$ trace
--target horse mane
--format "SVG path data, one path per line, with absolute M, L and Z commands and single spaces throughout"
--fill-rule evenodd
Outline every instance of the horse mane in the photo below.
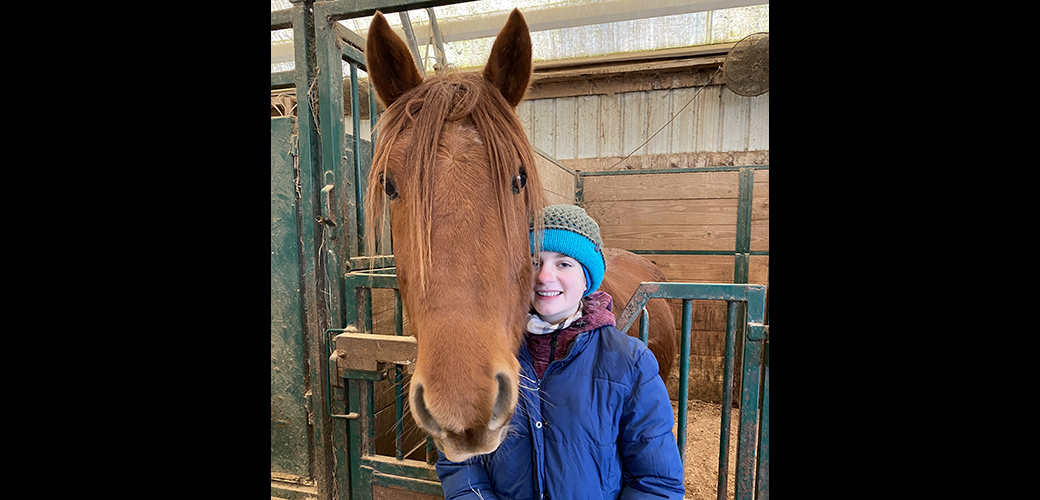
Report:
M 376 229 L 382 227 L 383 217 L 387 210 L 387 202 L 381 181 L 391 160 L 402 165 L 405 178 L 395 178 L 398 187 L 405 186 L 419 202 L 409 204 L 410 212 L 401 215 L 419 223 L 413 224 L 420 262 L 408 263 L 416 266 L 420 290 L 426 290 L 426 276 L 432 261 L 430 237 L 432 222 L 433 185 L 439 140 L 443 124 L 450 121 L 471 120 L 488 152 L 493 184 L 503 225 L 506 248 L 513 251 L 522 244 L 525 261 L 529 239 L 506 231 L 515 224 L 513 211 L 507 209 L 513 202 L 512 181 L 517 176 L 519 166 L 525 166 L 528 181 L 522 192 L 527 210 L 527 225 L 541 226 L 541 211 L 546 203 L 530 143 L 512 107 L 492 84 L 479 73 L 449 73 L 428 78 L 421 84 L 400 96 L 383 114 L 378 125 L 378 134 L 365 199 L 365 241 L 368 255 L 374 255 Z M 408 125 L 413 125 L 410 144 L 399 144 L 399 137 Z M 522 262 L 509 266 L 519 280 Z M 520 157 L 520 165 L 515 164 L 514 153 Z

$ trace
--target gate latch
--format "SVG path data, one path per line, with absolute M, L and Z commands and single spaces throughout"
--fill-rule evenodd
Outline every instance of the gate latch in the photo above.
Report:
M 417 345 L 415 337 L 409 336 L 395 336 L 348 332 L 341 333 L 335 337 L 336 351 L 333 352 L 331 361 L 335 361 L 337 369 L 334 379 L 341 379 L 344 372 L 379 372 L 384 370 L 390 365 L 405 365 L 408 373 L 414 373 Z

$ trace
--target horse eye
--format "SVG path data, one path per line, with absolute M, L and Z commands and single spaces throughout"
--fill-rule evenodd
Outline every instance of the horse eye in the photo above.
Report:
M 524 167 L 520 167 L 519 174 L 515 177 L 513 181 L 512 190 L 514 194 L 518 194 L 522 188 L 526 186 L 527 176 L 526 171 Z
M 392 200 L 396 200 L 399 196 L 396 187 L 391 179 L 383 176 L 380 176 L 380 181 L 383 185 L 385 193 Z

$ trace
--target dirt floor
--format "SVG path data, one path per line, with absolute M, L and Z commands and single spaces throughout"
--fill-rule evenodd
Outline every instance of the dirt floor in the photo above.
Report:
M 687 420 L 686 457 L 684 466 L 685 500 L 717 500 L 717 494 L 721 413 L 721 404 L 692 400 L 688 404 Z M 731 415 L 731 423 L 729 464 L 729 478 L 727 484 L 727 498 L 734 498 L 734 489 L 739 419 L 739 410 L 734 408 Z M 678 402 L 672 400 L 673 412 L 678 422 Z M 677 424 L 673 432 L 677 432 Z

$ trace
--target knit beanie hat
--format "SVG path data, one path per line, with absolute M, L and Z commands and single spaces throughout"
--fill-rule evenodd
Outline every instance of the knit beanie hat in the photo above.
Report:
M 602 254 L 602 243 L 598 224 L 580 207 L 572 205 L 552 205 L 544 208 L 543 219 L 542 248 L 536 250 L 534 246 L 533 229 L 530 235 L 532 254 L 538 251 L 548 251 L 561 253 L 573 258 L 582 265 L 586 280 L 586 289 L 583 296 L 588 296 L 599 288 L 605 272 L 605 261 Z

